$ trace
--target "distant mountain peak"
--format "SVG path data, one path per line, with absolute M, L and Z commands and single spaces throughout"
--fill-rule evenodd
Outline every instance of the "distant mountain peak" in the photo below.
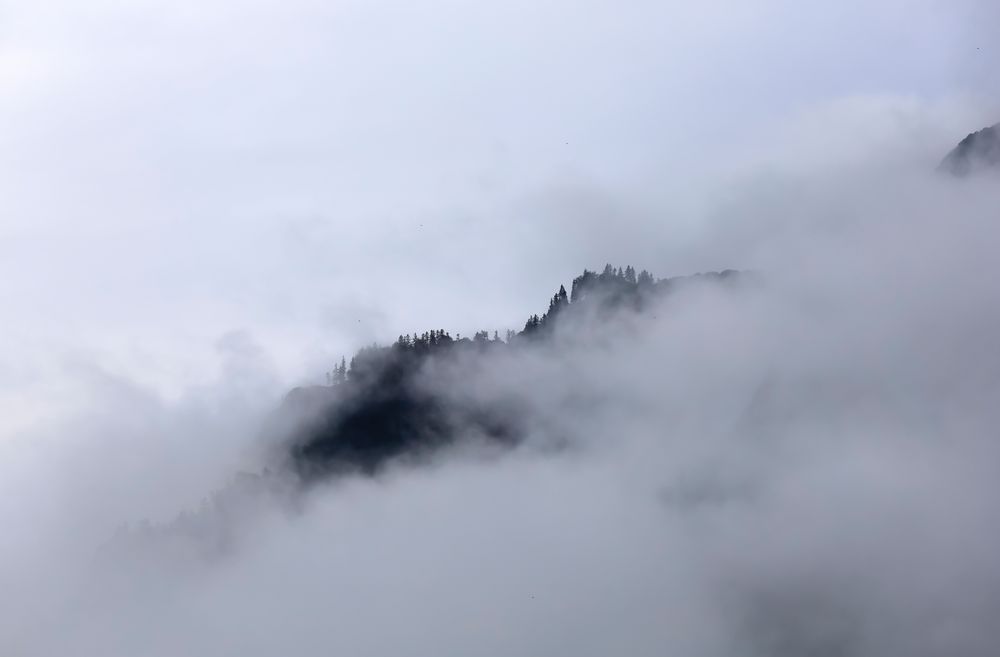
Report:
M 957 176 L 964 176 L 988 169 L 1000 169 L 1000 123 L 967 135 L 944 159 L 938 169 Z

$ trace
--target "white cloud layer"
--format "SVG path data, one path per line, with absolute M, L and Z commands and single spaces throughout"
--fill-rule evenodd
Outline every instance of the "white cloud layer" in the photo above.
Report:
M 999 285 L 993 272 L 998 186 L 989 180 L 950 181 L 932 175 L 937 160 L 965 133 L 997 120 L 989 4 L 920 2 L 762 3 L 456 3 L 164 3 L 0 2 L 0 299 L 5 309 L 0 352 L 0 652 L 29 655 L 323 654 L 560 655 L 992 655 L 997 641 L 996 518 Z M 765 284 L 736 297 L 699 290 L 678 298 L 602 350 L 571 350 L 529 360 L 496 362 L 480 394 L 517 392 L 537 407 L 536 438 L 570 434 L 578 450 L 547 457 L 528 447 L 498 461 L 452 456 L 426 470 L 397 469 L 374 481 L 351 480 L 313 494 L 297 516 L 262 510 L 221 562 L 174 554 L 107 566 L 94 553 L 123 522 L 166 521 L 263 458 L 258 428 L 289 384 L 318 379 L 334 358 L 366 342 L 433 327 L 461 331 L 517 325 L 575 272 L 611 260 L 669 275 L 730 267 L 760 270 Z

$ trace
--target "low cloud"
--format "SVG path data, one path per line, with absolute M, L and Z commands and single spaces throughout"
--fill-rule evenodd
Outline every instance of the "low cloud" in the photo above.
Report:
M 190 465 L 205 460 L 225 491 L 225 472 L 265 467 L 264 451 L 234 461 L 264 396 L 211 393 L 170 404 L 110 380 L 106 415 L 81 423 L 80 441 L 39 447 L 29 471 L 41 498 L 24 497 L 18 535 L 44 526 L 45 550 L 14 552 L 6 636 L 11 649 L 38 653 L 135 654 L 326 653 L 581 654 L 691 652 L 722 655 L 990 655 L 998 639 L 994 625 L 1000 590 L 994 571 L 997 404 L 1000 362 L 993 347 L 1000 324 L 1000 289 L 989 274 L 998 229 L 990 216 L 1000 190 L 992 180 L 959 181 L 906 170 L 873 185 L 863 179 L 816 181 L 785 209 L 748 200 L 738 206 L 745 220 L 756 222 L 753 283 L 729 287 L 705 282 L 667 294 L 657 308 L 588 326 L 567 326 L 551 343 L 479 356 L 427 371 L 422 384 L 461 405 L 515 397 L 523 409 L 529 440 L 498 459 L 454 449 L 421 466 L 395 465 L 374 478 L 346 476 L 311 491 L 290 510 L 255 502 L 223 556 L 139 548 L 139 559 L 95 563 L 91 543 L 56 540 L 76 527 L 108 527 L 98 519 L 149 517 L 167 524 L 195 493 L 212 490 Z M 260 362 L 246 336 L 234 335 L 219 343 L 228 358 Z M 228 391 L 248 370 L 232 366 L 219 386 Z M 554 436 L 570 449 L 546 449 Z M 38 499 L 53 507 L 39 515 Z
M 1000 287 L 994 274 L 999 185 L 990 176 L 958 181 L 933 172 L 942 155 L 971 130 L 996 122 L 991 78 L 972 49 L 989 24 L 970 2 L 944 12 L 936 3 L 870 3 L 822 12 L 775 0 L 753 13 L 737 3 L 712 3 L 705 11 L 641 2 L 627 11 L 607 3 L 414 10 L 395 3 L 232 7 L 150 2 L 136 9 L 7 3 L 12 30 L 0 45 L 1 180 L 7 219 L 0 228 L 0 295 L 8 312 L 0 332 L 0 527 L 0 650 L 13 655 L 512 655 L 662 655 L 875 657 L 995 654 L 1000 583 L 996 575 Z M 287 428 L 277 411 L 290 387 L 318 383 L 334 361 L 371 341 L 435 327 L 458 333 L 519 327 L 563 282 L 608 260 L 669 276 L 731 268 L 752 272 L 741 285 L 685 285 L 645 312 L 566 324 L 552 342 L 457 359 L 426 369 L 418 385 L 461 410 L 497 401 L 515 409 L 524 441 L 506 450 L 470 434 L 418 464 L 399 459 L 373 476 L 344 475 L 302 491 L 282 460 Z

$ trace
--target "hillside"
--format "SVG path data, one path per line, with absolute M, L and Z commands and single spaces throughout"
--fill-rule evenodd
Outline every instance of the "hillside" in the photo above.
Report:
M 512 357 L 528 354 L 534 349 L 550 349 L 570 340 L 599 340 L 603 331 L 619 330 L 623 314 L 642 314 L 673 291 L 698 283 L 731 284 L 741 276 L 732 270 L 657 280 L 648 272 L 608 265 L 600 274 L 586 270 L 572 282 L 569 293 L 563 285 L 550 299 L 546 313 L 530 315 L 521 331 L 506 331 L 502 338 L 498 332 L 480 331 L 470 338 L 437 329 L 400 337 L 391 345 L 362 348 L 349 362 L 345 359 L 328 374 L 329 385 L 294 389 L 285 400 L 283 413 L 304 418 L 289 439 L 287 456 L 293 470 L 307 480 L 347 470 L 372 475 L 394 458 L 420 459 L 441 447 L 465 440 L 477 440 L 500 447 L 515 445 L 524 439 L 525 410 L 511 395 L 480 396 L 473 402 L 454 398 L 453 390 L 480 385 L 480 379 Z M 438 385 L 445 379 L 456 385 Z
M 1000 165 L 1000 123 L 970 134 L 960 141 L 956 147 L 946 155 L 938 169 L 957 176 L 964 176 L 987 170 L 997 169 Z

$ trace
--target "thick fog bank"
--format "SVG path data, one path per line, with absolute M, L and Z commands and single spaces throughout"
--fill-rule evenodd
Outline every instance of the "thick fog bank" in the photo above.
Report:
M 315 488 L 291 507 L 248 499 L 222 556 L 181 547 L 102 559 L 97 548 L 114 523 L 139 519 L 119 496 L 144 489 L 156 504 L 131 502 L 164 523 L 212 488 L 186 487 L 181 467 L 156 496 L 138 480 L 163 468 L 99 446 L 114 431 L 162 429 L 163 457 L 221 472 L 264 467 L 270 461 L 235 437 L 259 423 L 270 397 L 247 394 L 163 407 L 128 396 L 105 421 L 80 425 L 91 440 L 7 459 L 6 524 L 2 633 L 8 653 L 41 655 L 312 654 L 590 655 L 631 654 L 914 656 L 996 654 L 1000 583 L 997 573 L 1000 453 L 994 430 L 1000 420 L 1000 284 L 992 272 L 999 229 L 995 215 L 1000 190 L 991 179 L 957 182 L 928 174 L 901 174 L 877 184 L 839 182 L 799 195 L 788 208 L 748 200 L 729 221 L 743 221 L 742 250 L 759 275 L 747 286 L 691 285 L 641 313 L 621 312 L 612 320 L 583 317 L 529 348 L 456 358 L 424 369 L 420 383 L 458 406 L 515 399 L 528 439 L 511 452 L 484 453 L 473 440 L 417 466 L 400 463 L 371 477 L 341 477 Z

